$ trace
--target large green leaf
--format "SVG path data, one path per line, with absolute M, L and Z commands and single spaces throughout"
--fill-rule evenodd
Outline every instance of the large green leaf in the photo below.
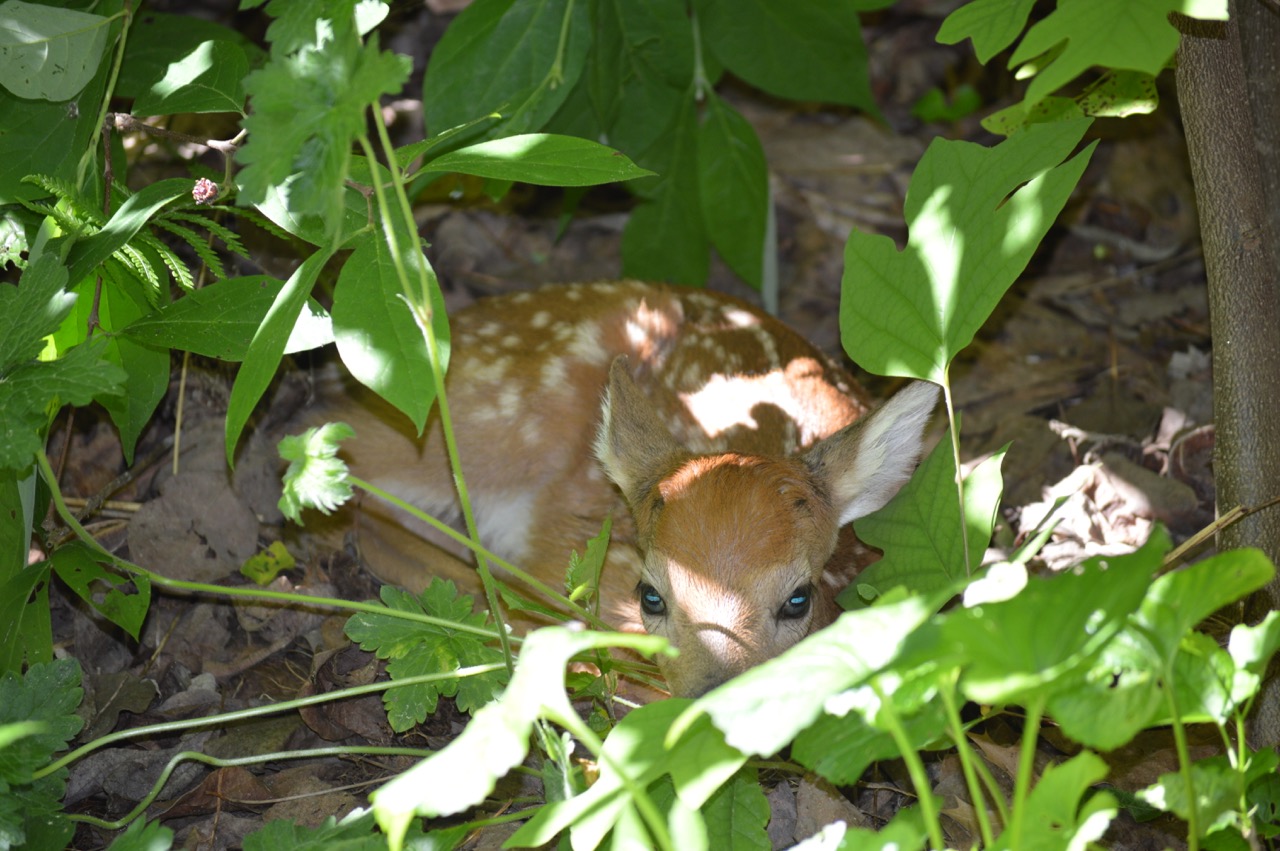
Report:
M 147 346 L 183 350 L 227 361 L 243 361 L 253 336 L 283 287 L 283 282 L 268 275 L 255 275 L 223 280 L 194 291 L 126 326 L 122 331 L 125 336 Z M 285 347 L 285 354 L 313 349 L 333 342 L 332 324 L 328 314 L 319 304 L 309 300 L 306 308 L 302 311 Z
M 333 330 L 341 358 L 352 375 L 406 414 L 420 432 L 435 401 L 436 390 L 426 341 L 408 306 L 385 238 L 375 231 L 359 237 L 356 250 L 344 265 L 334 289 Z M 433 272 L 428 268 L 428 285 L 433 327 L 441 348 L 442 369 L 447 368 L 449 352 L 449 331 L 444 302 Z M 402 232 L 400 245 L 412 282 L 417 282 L 414 264 L 427 262 L 416 239 Z
M 427 163 L 423 168 L 428 171 L 455 172 L 496 179 L 551 186 L 589 186 L 650 176 L 654 173 L 638 167 L 623 154 L 589 140 L 546 134 L 527 134 L 483 142 L 448 153 Z
M 243 80 L 249 70 L 249 60 L 243 48 L 235 42 L 224 40 L 210 40 L 197 45 L 190 53 L 175 61 L 166 68 L 163 76 L 155 80 L 135 102 L 134 111 L 139 114 L 162 115 L 185 113 L 242 112 L 245 100 Z
M 694 104 L 689 102 L 682 105 L 673 124 L 656 145 L 662 148 L 660 155 L 640 158 L 660 175 L 655 184 L 640 191 L 648 197 L 632 214 L 622 237 L 623 275 L 642 279 L 697 284 L 705 282 L 709 267 L 709 247 L 697 193 L 698 173 L 696 134 L 697 115 Z
M 899 585 L 914 593 L 929 593 L 952 587 L 966 579 L 965 568 L 976 569 L 990 541 L 1002 490 L 1000 472 L 1004 451 L 997 452 L 977 467 L 965 480 L 964 531 L 968 534 L 962 535 L 960 506 L 955 487 L 955 466 L 949 439 L 942 439 L 906 485 L 885 507 L 855 522 L 859 539 L 885 552 L 883 558 L 864 569 L 838 599 L 846 609 L 863 605 Z
M 698 195 L 707 234 L 726 263 L 744 280 L 758 288 L 762 282 L 769 194 L 768 177 L 764 150 L 754 129 L 738 112 L 716 95 L 710 94 L 704 107 L 702 122 L 697 131 Z
M 954 44 L 967 37 L 972 39 L 975 53 L 980 63 L 985 65 L 995 54 L 1009 46 L 1024 28 L 1035 0 L 971 0 L 957 8 L 945 19 L 937 34 L 937 40 L 944 44 Z
M 230 396 L 225 428 L 228 464 L 234 465 L 234 455 L 236 444 L 253 410 L 275 375 L 285 348 L 315 282 L 332 253 L 320 250 L 308 257 L 289 279 L 278 295 L 250 343 Z
M 1023 269 L 1062 208 L 1088 162 L 1092 147 L 1064 162 L 1090 125 L 1088 120 L 1034 126 L 990 149 L 966 142 L 935 139 L 916 168 L 903 211 L 910 230 L 907 248 L 900 252 L 889 237 L 854 231 L 847 242 L 840 314 L 841 333 L 846 351 L 860 366 L 878 374 L 928 379 L 942 385 L 951 359 L 966 346 Z
M 84 89 L 97 72 L 106 46 L 110 18 L 69 9 L 27 3 L 20 0 L 5 0 L 0 6 L 0 84 L 18 97 L 61 102 L 72 98 Z
M 563 102 L 582 74 L 590 39 L 588 5 L 566 0 L 476 0 L 455 19 L 433 51 L 423 85 L 423 102 L 428 132 L 434 135 L 497 111 L 505 117 L 502 123 L 489 126 L 483 136 L 511 135 L 540 130 Z
M 170 66 L 189 56 L 206 42 L 224 41 L 235 44 L 257 64 L 265 54 L 244 35 L 226 26 L 194 16 L 164 13 L 148 7 L 146 15 L 137 16 L 131 23 L 123 61 L 115 88 L 116 96 L 136 98 L 151 94 L 153 84 L 165 78 Z
M 877 111 L 870 89 L 866 50 L 857 13 L 860 4 L 846 0 L 809 0 L 799 3 L 788 0 L 698 0 L 697 6 L 704 41 L 730 71 L 753 85 L 783 98 L 845 104 L 871 112 Z

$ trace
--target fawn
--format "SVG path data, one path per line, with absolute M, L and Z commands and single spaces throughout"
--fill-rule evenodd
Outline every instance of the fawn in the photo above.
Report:
M 913 383 L 873 412 L 856 381 L 785 325 L 741 301 L 711 292 L 629 282 L 554 287 L 487 299 L 451 316 L 453 351 L 447 386 L 461 462 L 486 547 L 550 584 L 560 585 L 570 552 L 598 532 L 604 517 L 613 515 L 612 539 L 599 588 L 600 615 L 615 628 L 666 636 L 680 653 L 659 663 L 673 694 L 692 697 L 781 652 L 839 614 L 833 599 L 860 567 L 836 541 L 841 527 L 885 504 L 908 479 L 920 456 L 924 429 L 937 400 L 935 386 Z M 357 437 L 346 448 L 352 471 L 452 524 L 461 520 L 436 413 L 420 439 L 404 416 L 365 392 L 366 405 L 325 412 L 353 424 Z M 379 578 L 415 589 L 435 573 L 474 591 L 479 585 L 462 549 L 428 529 L 415 529 L 435 546 L 410 545 L 403 529 L 407 518 L 367 499 L 357 517 L 363 559 Z

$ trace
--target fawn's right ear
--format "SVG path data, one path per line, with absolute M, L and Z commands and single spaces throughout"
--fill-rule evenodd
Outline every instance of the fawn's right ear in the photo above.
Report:
M 885 505 L 909 479 L 922 453 L 924 431 L 938 398 L 938 386 L 919 380 L 907 386 L 873 412 L 816 444 L 801 456 L 830 495 L 842 526 Z
M 618 356 L 612 363 L 599 426 L 595 442 L 595 453 L 607 475 L 620 489 L 633 508 L 646 490 L 670 470 L 676 459 L 687 454 L 660 419 L 651 402 L 636 385 L 628 370 L 626 356 Z

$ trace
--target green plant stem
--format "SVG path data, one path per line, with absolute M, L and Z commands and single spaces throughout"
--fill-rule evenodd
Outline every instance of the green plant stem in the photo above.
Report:
M 447 524 L 427 514 L 420 509 L 371 483 L 350 474 L 349 480 L 353 486 L 358 487 L 398 508 L 405 511 L 491 563 L 547 597 L 573 614 L 599 629 L 610 631 L 612 627 L 593 613 L 570 600 L 536 577 L 489 551 L 476 541 L 458 532 Z
M 96 750 L 119 741 L 230 723 L 252 718 L 263 717 L 332 701 L 378 693 L 411 685 L 417 685 L 470 676 L 475 676 L 503 669 L 502 664 L 494 663 L 463 668 L 448 672 L 410 677 L 352 687 L 277 703 L 199 718 L 168 722 L 123 730 L 108 734 L 85 744 L 33 773 L 32 779 L 37 780 L 46 776 Z
M 700 34 L 700 23 L 696 9 L 691 9 L 690 14 L 690 21 L 694 50 L 694 68 L 693 83 L 695 100 L 700 103 L 704 101 L 708 92 L 714 90 L 706 74 L 702 51 L 702 42 Z
M 434 330 L 431 301 L 431 274 L 425 257 L 419 249 L 415 253 L 418 288 L 415 293 L 403 261 L 382 181 L 374 180 L 373 185 L 391 256 L 406 301 L 424 337 L 437 395 L 436 402 L 442 431 L 459 498 L 459 504 L 468 535 L 479 544 L 480 538 L 461 465 L 446 391 L 444 370 L 439 343 Z M 383 147 L 402 222 L 410 233 L 416 233 L 416 224 L 405 192 L 402 173 L 380 112 L 379 105 L 375 102 L 370 106 L 377 119 L 373 122 Z M 498 623 L 506 623 L 498 594 L 487 560 L 477 553 L 477 566 L 491 614 Z M 499 630 L 500 643 L 509 671 L 514 671 L 514 658 L 506 630 Z M 370 163 L 377 163 L 367 134 L 361 134 L 359 142 Z
M 923 762 L 907 734 L 901 719 L 893 706 L 892 699 L 883 692 L 877 679 L 873 677 L 869 683 L 880 702 L 881 720 L 895 742 L 917 793 L 932 849 L 944 849 L 946 845 L 939 819 L 939 813 Z
M 1188 744 L 1175 692 L 1176 676 L 1171 663 L 1167 662 L 1164 666 L 1164 692 L 1169 708 L 1172 728 L 1179 765 L 1179 772 L 1184 783 L 1187 806 L 1186 818 L 1188 827 L 1187 847 L 1189 851 L 1198 851 L 1200 835 L 1198 805 Z
M 123 22 L 114 57 L 108 82 L 103 95 L 96 123 L 88 141 L 86 148 L 79 161 L 77 168 L 76 184 L 77 188 L 83 188 L 86 172 L 95 152 L 105 124 L 124 57 L 128 34 L 133 17 L 132 12 L 132 0 L 125 0 L 122 11 L 113 17 L 123 17 Z
M 389 747 L 328 747 L 301 750 L 281 751 L 238 758 L 219 758 L 195 751 L 185 751 L 177 753 L 170 759 L 150 790 L 129 813 L 114 822 L 83 814 L 68 814 L 68 819 L 75 822 L 82 822 L 107 830 L 121 830 L 141 816 L 162 791 L 173 771 L 183 762 L 192 761 L 220 768 L 260 764 L 267 762 L 352 755 L 383 756 L 407 756 L 422 758 L 432 755 L 432 751 L 413 748 Z
M 547 706 L 547 718 L 567 730 L 581 742 L 594 756 L 617 774 L 619 780 L 630 795 L 642 818 L 652 833 L 658 847 L 664 851 L 674 851 L 675 847 L 663 817 L 645 788 L 628 773 L 627 766 L 619 764 L 604 750 L 603 742 L 591 728 L 569 707 L 563 710 L 558 707 Z
M 1014 795 L 1008 827 L 1009 842 L 1007 847 L 1019 848 L 1026 809 L 1026 800 L 1029 794 L 1034 768 L 1034 760 L 1040 722 L 1044 710 L 1045 700 L 1043 694 L 1038 693 L 1028 702 L 1020 751 L 1018 772 L 1015 782 Z
M 46 454 L 41 449 L 36 457 L 41 474 L 49 488 L 56 512 L 81 541 L 114 566 L 126 573 L 144 578 L 154 585 L 178 590 L 215 596 L 277 602 L 314 607 L 326 607 L 341 610 L 387 616 L 474 634 L 488 639 L 499 638 L 500 632 L 428 615 L 392 609 L 384 605 L 242 587 L 227 587 L 168 578 L 115 555 L 104 548 L 87 532 L 70 511 L 56 483 L 56 478 Z
M 955 482 L 959 511 L 960 528 L 966 576 L 972 576 L 973 568 L 970 558 L 967 521 L 964 494 L 964 484 L 962 471 L 958 430 L 959 426 L 954 408 L 952 392 L 949 380 L 949 362 L 943 376 L 942 386 L 947 418 L 950 426 L 949 431 L 955 474 Z
M 995 806 L 1001 824 L 1007 826 L 1009 822 L 1009 809 L 1003 795 L 1003 791 L 983 760 L 975 760 L 974 768 L 987 790 L 988 798 Z
M 566 4 L 562 18 L 558 43 L 555 58 L 549 71 L 548 80 L 551 89 L 557 89 L 564 81 L 564 58 L 567 47 L 570 26 L 574 5 L 574 0 L 570 0 Z
M 965 779 L 978 822 L 984 847 L 992 847 L 994 843 L 994 836 L 982 788 L 976 772 L 974 756 L 966 737 L 963 723 L 956 703 L 954 688 L 960 672 L 957 668 L 943 685 L 938 690 L 943 701 L 950 729 L 950 735 L 955 743 Z

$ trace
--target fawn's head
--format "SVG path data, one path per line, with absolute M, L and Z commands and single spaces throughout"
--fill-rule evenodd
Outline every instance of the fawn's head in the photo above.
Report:
M 624 358 L 613 362 L 596 451 L 605 471 L 624 494 L 635 521 L 642 565 L 634 593 L 645 631 L 668 638 L 680 655 L 658 661 L 674 695 L 694 697 L 784 650 L 835 617 L 834 588 L 822 580 L 841 526 L 884 505 L 907 481 L 919 458 L 925 425 L 936 401 L 936 387 L 922 383 L 910 385 L 879 409 L 791 458 L 733 454 L 694 455 L 681 446 L 629 375 Z

